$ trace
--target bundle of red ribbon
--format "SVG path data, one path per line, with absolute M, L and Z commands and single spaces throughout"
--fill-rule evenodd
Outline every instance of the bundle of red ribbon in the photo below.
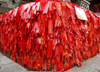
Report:
M 33 2 L 26 4 L 24 4 L 16 8 L 17 9 L 12 10 L 7 13 L 3 14 L 0 18 L 0 47 L 1 51 L 9 52 L 11 57 L 14 61 L 17 59 L 18 59 L 19 64 L 29 65 L 28 66 L 28 67 L 33 69 L 40 70 L 45 70 L 50 69 L 51 66 L 52 68 L 52 70 L 59 71 L 64 71 L 69 69 L 72 68 L 73 65 L 81 66 L 82 64 L 82 60 L 85 60 L 90 58 L 98 54 L 99 53 L 99 49 L 100 43 L 99 45 L 100 39 L 100 17 L 99 15 L 92 12 L 83 8 L 80 9 L 83 9 L 87 17 L 87 20 L 81 20 L 77 18 L 75 10 L 75 6 L 78 7 L 78 6 L 69 2 L 65 1 L 42 1 L 44 0 L 37 2 Z

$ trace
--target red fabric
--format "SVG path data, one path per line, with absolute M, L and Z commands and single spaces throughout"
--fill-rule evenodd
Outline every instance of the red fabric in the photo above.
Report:
M 83 8 L 82 8 L 85 12 L 87 18 L 86 22 L 84 19 L 84 21 L 77 18 L 75 8 L 75 6 L 80 7 L 76 5 L 66 1 L 54 0 L 36 0 L 36 2 L 33 2 L 21 5 L 15 9 L 8 12 L 0 16 L 0 51 L 3 52 L 3 50 L 6 54 L 8 51 L 10 55 L 12 60 L 16 61 L 16 59 L 18 59 L 18 63 L 25 66 L 28 65 L 29 68 L 35 69 L 38 71 L 50 69 L 52 69 L 52 71 L 65 71 L 72 68 L 72 65 L 80 66 L 82 65 L 82 61 L 90 58 L 93 57 L 99 53 L 100 41 L 100 17 L 99 15 L 92 12 Z

